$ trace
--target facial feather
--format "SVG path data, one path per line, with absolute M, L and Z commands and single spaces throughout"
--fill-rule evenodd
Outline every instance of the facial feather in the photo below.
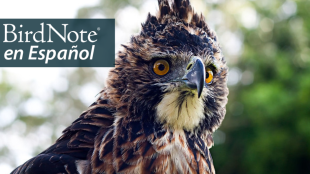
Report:
M 175 91 L 164 94 L 163 98 L 156 108 L 157 118 L 159 122 L 166 124 L 171 128 L 175 130 L 182 129 L 189 131 L 191 131 L 198 126 L 201 121 L 205 117 L 204 112 L 204 103 L 202 98 L 197 98 L 197 92 L 188 91 L 187 89 L 183 91 Z

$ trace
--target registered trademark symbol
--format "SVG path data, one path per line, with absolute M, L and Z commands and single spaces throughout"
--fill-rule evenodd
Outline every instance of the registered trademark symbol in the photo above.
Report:
M 100 31 L 100 27 L 98 27 L 97 30 Z

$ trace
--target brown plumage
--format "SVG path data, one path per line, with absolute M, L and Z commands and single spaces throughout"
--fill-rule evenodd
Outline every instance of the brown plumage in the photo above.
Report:
M 115 69 L 111 70 L 106 88 L 100 93 L 100 97 L 75 121 L 64 131 L 62 136 L 49 148 L 16 169 L 11 173 L 149 173 L 201 173 L 211 174 L 215 173 L 209 148 L 213 145 L 212 134 L 220 125 L 225 115 L 228 91 L 226 83 L 227 67 L 215 34 L 207 25 L 203 16 L 195 13 L 188 0 L 159 0 L 159 10 L 157 16 L 148 15 L 146 22 L 142 26 L 142 30 L 139 35 L 133 36 L 129 44 L 123 45 L 124 49 L 118 53 Z M 169 71 L 163 75 L 157 75 L 154 69 L 157 60 L 163 60 L 169 64 Z M 205 82 L 212 73 L 213 77 L 212 82 Z M 158 70 L 162 71 L 165 67 L 161 66 Z

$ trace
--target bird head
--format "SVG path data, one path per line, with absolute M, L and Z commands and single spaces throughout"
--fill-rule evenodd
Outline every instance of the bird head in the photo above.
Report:
M 228 69 L 220 48 L 217 37 L 206 23 L 204 17 L 195 13 L 188 0 L 158 0 L 159 10 L 156 16 L 149 14 L 147 17 L 146 22 L 142 24 L 141 34 L 132 36 L 130 41 L 127 45 L 122 45 L 124 49 L 118 53 L 115 68 L 111 70 L 108 80 L 107 87 L 111 102 L 116 106 L 118 112 L 116 116 L 123 119 L 123 123 L 138 122 L 142 124 L 145 129 L 152 130 L 159 129 L 182 130 L 197 134 L 206 131 L 213 132 L 218 128 L 222 121 L 226 112 L 225 108 L 227 101 L 228 90 L 226 82 L 226 78 Z

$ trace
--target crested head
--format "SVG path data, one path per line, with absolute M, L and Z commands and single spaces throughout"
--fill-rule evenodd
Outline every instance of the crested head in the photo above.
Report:
M 176 0 L 172 1 L 164 0 L 158 0 L 159 10 L 156 16 L 149 14 L 145 23 L 142 24 L 141 34 L 133 36 L 127 45 L 123 45 L 124 49 L 118 53 L 115 67 L 110 73 L 106 92 L 109 93 L 109 99 L 116 107 L 118 116 L 129 122 L 135 120 L 140 120 L 144 127 L 166 128 L 172 130 L 182 130 L 193 133 L 213 132 L 218 128 L 222 121 L 226 112 L 225 108 L 227 101 L 228 90 L 226 82 L 228 69 L 220 48 L 216 35 L 209 27 L 205 21 L 204 17 L 195 13 L 188 0 Z

